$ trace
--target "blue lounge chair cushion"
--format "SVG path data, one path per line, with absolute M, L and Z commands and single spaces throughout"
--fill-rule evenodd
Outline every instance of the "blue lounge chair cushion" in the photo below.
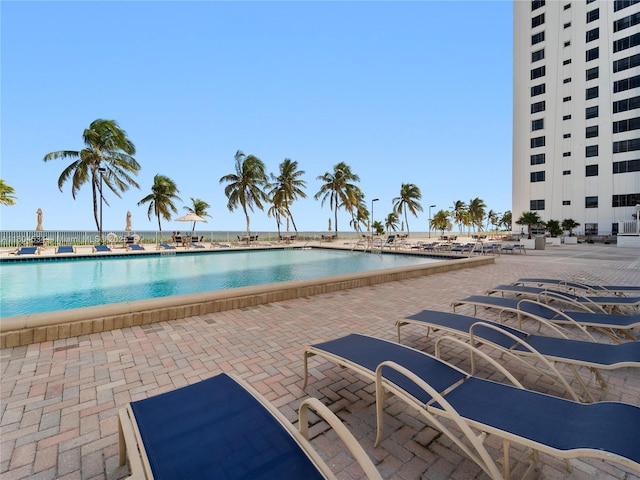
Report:
M 308 479 L 323 478 L 313 464 L 290 434 L 257 399 L 227 375 L 222 374 L 201 382 L 130 404 L 155 478 L 222 479 Z
M 56 250 L 56 253 L 74 253 L 74 247 L 69 245 L 64 245 L 62 246 L 58 246 Z
M 160 246 L 161 247 L 164 249 L 176 249 L 176 247 L 172 245 L 165 243 L 161 243 Z
M 146 249 L 141 245 L 133 243 L 126 246 L 131 250 L 140 251 L 142 251 Z
M 32 246 L 30 247 L 21 247 L 16 253 L 17 255 L 28 254 L 36 254 L 37 252 L 37 248 L 39 247 Z
M 95 252 L 111 252 L 111 248 L 106 245 L 94 245 L 93 248 Z

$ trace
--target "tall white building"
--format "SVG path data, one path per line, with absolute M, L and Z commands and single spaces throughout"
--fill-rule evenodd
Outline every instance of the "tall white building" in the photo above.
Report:
M 536 211 L 543 221 L 572 219 L 582 224 L 574 231 L 596 235 L 618 234 L 618 222 L 630 222 L 640 200 L 640 0 L 515 0 L 514 5 L 514 99 L 513 134 L 513 200 L 512 211 L 514 223 L 525 211 Z M 514 230 L 520 231 L 520 226 L 514 224 Z

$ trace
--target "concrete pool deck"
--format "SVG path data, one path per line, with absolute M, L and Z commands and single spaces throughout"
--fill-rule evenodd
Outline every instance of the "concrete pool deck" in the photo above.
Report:
M 344 421 L 376 463 L 384 477 L 397 479 L 486 478 L 474 463 L 410 409 L 394 400 L 386 407 L 385 438 L 380 447 L 374 449 L 375 415 L 373 387 L 347 370 L 317 359 L 310 360 L 311 376 L 306 392 L 302 390 L 302 346 L 357 332 L 395 341 L 394 321 L 426 308 L 449 311 L 452 301 L 522 277 L 555 277 L 610 284 L 640 284 L 640 251 L 608 245 L 582 244 L 549 248 L 520 255 L 500 255 L 489 264 L 431 275 L 224 311 L 200 314 L 183 318 L 1 349 L 0 474 L 3 480 L 23 478 L 118 479 L 128 475 L 128 467 L 118 467 L 117 411 L 129 402 L 187 385 L 223 372 L 233 372 L 253 385 L 295 423 L 298 403 L 309 395 L 318 397 Z M 545 478 L 600 479 L 632 479 L 640 476 L 612 463 L 596 460 L 572 460 L 573 473 L 566 472 L 563 461 L 541 454 L 541 473 Z M 322 422 L 312 428 L 313 443 L 341 479 L 363 478 L 361 473 Z M 602 373 L 609 383 L 606 399 L 640 405 L 640 371 L 625 368 Z M 518 366 L 506 362 L 519 379 L 525 378 L 527 387 L 556 394 L 555 386 Z M 433 339 L 424 339 L 423 332 L 407 325 L 402 343 L 433 353 Z M 465 367 L 466 359 L 456 347 L 444 352 L 444 359 Z M 512 446 L 512 458 L 522 460 L 529 452 Z M 494 437 L 487 442 L 495 456 L 500 443 Z M 584 374 L 593 393 L 598 393 L 595 379 Z M 519 464 L 512 473 L 515 479 L 524 471 Z M 482 311 L 479 316 L 495 320 L 496 316 Z

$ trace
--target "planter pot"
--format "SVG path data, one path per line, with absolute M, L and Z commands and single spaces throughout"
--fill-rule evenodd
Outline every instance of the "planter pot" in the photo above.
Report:
M 566 244 L 577 244 L 578 242 L 578 237 L 576 236 L 572 236 L 570 237 L 568 236 L 563 238 L 563 243 Z
M 524 246 L 526 250 L 531 250 L 535 249 L 535 240 L 534 238 L 530 239 L 525 238 L 521 239 L 520 240 L 520 244 Z
M 546 239 L 546 243 L 552 246 L 560 246 L 562 242 L 562 238 L 558 237 L 547 237 Z

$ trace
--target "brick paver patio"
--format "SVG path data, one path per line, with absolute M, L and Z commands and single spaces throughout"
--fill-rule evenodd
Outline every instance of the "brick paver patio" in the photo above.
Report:
M 486 478 L 482 471 L 443 436 L 425 424 L 417 414 L 400 402 L 391 401 L 386 408 L 385 438 L 380 447 L 374 449 L 375 429 L 374 387 L 350 372 L 313 357 L 310 361 L 312 379 L 305 392 L 302 388 L 302 346 L 355 332 L 395 340 L 394 320 L 426 308 L 450 311 L 451 301 L 527 276 L 572 278 L 595 283 L 640 284 L 640 251 L 607 245 L 580 245 L 549 248 L 543 251 L 500 256 L 494 264 L 409 280 L 213 314 L 1 350 L 1 454 L 0 473 L 3 480 L 24 478 L 119 479 L 128 475 L 127 467 L 118 467 L 117 411 L 129 402 L 184 386 L 223 372 L 232 372 L 246 380 L 278 407 L 294 423 L 299 402 L 308 395 L 317 396 L 343 420 L 373 458 L 385 478 L 403 479 Z M 543 478 L 604 479 L 640 478 L 624 469 L 604 461 L 572 460 L 573 472 L 569 473 L 561 460 L 541 454 Z M 341 479 L 361 478 L 361 472 L 321 421 L 313 429 L 314 443 Z M 627 369 L 603 373 L 610 385 L 605 399 L 640 404 L 640 372 Z M 433 353 L 433 342 L 414 327 L 406 326 L 402 343 Z M 555 393 L 555 387 L 511 364 L 529 387 Z M 466 360 L 460 350 L 452 348 L 443 356 L 453 363 L 464 365 Z M 512 447 L 513 459 L 526 458 L 527 450 Z M 487 443 L 497 449 L 501 443 L 491 437 Z M 596 382 L 591 375 L 589 386 L 597 394 Z M 513 477 L 523 472 L 523 465 L 517 465 Z M 483 312 L 478 316 L 496 318 Z

